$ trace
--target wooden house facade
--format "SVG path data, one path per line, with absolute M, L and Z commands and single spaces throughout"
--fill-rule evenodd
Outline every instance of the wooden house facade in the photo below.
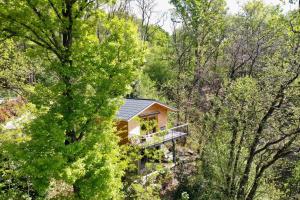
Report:
M 124 105 L 120 109 L 117 114 L 117 128 L 121 138 L 121 144 L 132 143 L 133 141 L 142 144 L 142 143 L 148 146 L 159 145 L 159 144 L 185 136 L 188 132 L 187 125 L 184 125 L 176 127 L 168 127 L 168 114 L 171 112 L 176 112 L 177 110 L 172 107 L 152 99 L 125 99 Z M 163 131 L 164 135 L 160 134 L 160 140 L 153 141 L 154 136 L 156 136 Z

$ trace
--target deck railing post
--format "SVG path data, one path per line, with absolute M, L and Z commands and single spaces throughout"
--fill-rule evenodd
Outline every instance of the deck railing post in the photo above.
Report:
M 189 134 L 189 126 L 187 124 L 186 128 L 187 130 L 187 134 Z
M 175 144 L 176 144 L 174 139 L 172 140 L 173 148 L 173 163 L 176 163 L 176 148 Z

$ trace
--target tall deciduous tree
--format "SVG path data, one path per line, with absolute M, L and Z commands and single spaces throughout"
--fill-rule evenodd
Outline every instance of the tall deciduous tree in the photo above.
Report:
M 224 30 L 225 26 L 225 3 L 223 0 L 219 1 L 209 0 L 171 0 L 176 9 L 176 15 L 183 26 L 181 30 L 185 32 L 187 39 L 183 41 L 189 41 L 188 47 L 181 46 L 188 49 L 183 49 L 180 51 L 184 52 L 188 50 L 190 51 L 190 56 L 189 60 L 193 61 L 188 64 L 189 69 L 185 70 L 188 75 L 186 78 L 186 84 L 185 88 L 186 92 L 185 108 L 185 120 L 192 120 L 194 109 L 190 109 L 193 107 L 203 109 L 207 109 L 206 90 L 208 86 L 212 86 L 217 78 L 215 72 L 217 68 L 217 62 L 225 34 Z
M 51 83 L 43 82 L 36 85 L 34 91 L 30 97 L 30 101 L 36 105 L 37 110 L 34 121 L 23 131 L 30 139 L 26 142 L 19 144 L 16 150 L 16 156 L 23 164 L 23 173 L 27 175 L 40 195 L 44 196 L 51 180 L 57 180 L 61 179 L 72 185 L 76 197 L 83 199 L 116 199 L 120 198 L 121 179 L 123 166 L 118 157 L 119 149 L 113 127 L 113 116 L 120 103 L 120 99 L 127 91 L 137 71 L 137 66 L 140 61 L 141 55 L 136 27 L 129 21 L 116 17 L 108 19 L 105 13 L 98 8 L 99 5 L 110 1 L 62 0 L 31 0 L 11 1 L 1 0 L 0 5 L 1 37 L 16 37 L 27 41 L 34 45 L 36 49 L 35 56 L 49 61 L 42 67 L 52 78 Z
M 216 99 L 215 105 L 204 120 L 204 132 L 209 133 L 201 170 L 207 173 L 201 173 L 202 181 L 208 181 L 207 188 L 218 191 L 214 196 L 211 192 L 206 193 L 211 199 L 219 197 L 231 199 L 243 199 L 250 200 L 255 199 L 258 194 L 270 198 L 272 194 L 267 192 L 263 181 L 271 179 L 268 175 L 279 160 L 288 156 L 299 153 L 299 142 L 300 138 L 299 119 L 299 77 L 300 71 L 298 58 L 299 54 L 299 34 L 288 24 L 289 19 L 283 16 L 279 10 L 273 7 L 267 7 L 259 1 L 252 1 L 245 6 L 242 16 L 238 20 L 240 25 L 238 30 L 240 33 L 233 36 L 234 44 L 231 48 L 235 51 L 230 58 L 233 65 L 229 65 L 229 76 L 224 81 L 224 86 L 221 90 L 221 94 Z

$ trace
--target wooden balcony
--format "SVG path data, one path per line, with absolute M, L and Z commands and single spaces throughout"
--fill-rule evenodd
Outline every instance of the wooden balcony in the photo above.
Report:
M 139 145 L 143 148 L 150 148 L 158 146 L 162 144 L 170 141 L 174 141 L 180 138 L 187 136 L 189 132 L 188 129 L 188 124 L 185 124 L 178 126 L 162 131 L 156 132 L 151 134 L 143 135 L 137 138 L 134 143 Z

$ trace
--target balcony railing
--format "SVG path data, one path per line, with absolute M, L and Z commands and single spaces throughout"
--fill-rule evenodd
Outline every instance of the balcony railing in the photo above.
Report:
M 188 124 L 184 124 L 179 126 L 178 126 L 162 131 L 156 132 L 151 134 L 143 135 L 138 137 L 133 140 L 135 144 L 137 144 L 144 148 L 157 146 L 157 145 L 170 141 L 178 139 L 182 137 L 185 137 L 188 133 Z

